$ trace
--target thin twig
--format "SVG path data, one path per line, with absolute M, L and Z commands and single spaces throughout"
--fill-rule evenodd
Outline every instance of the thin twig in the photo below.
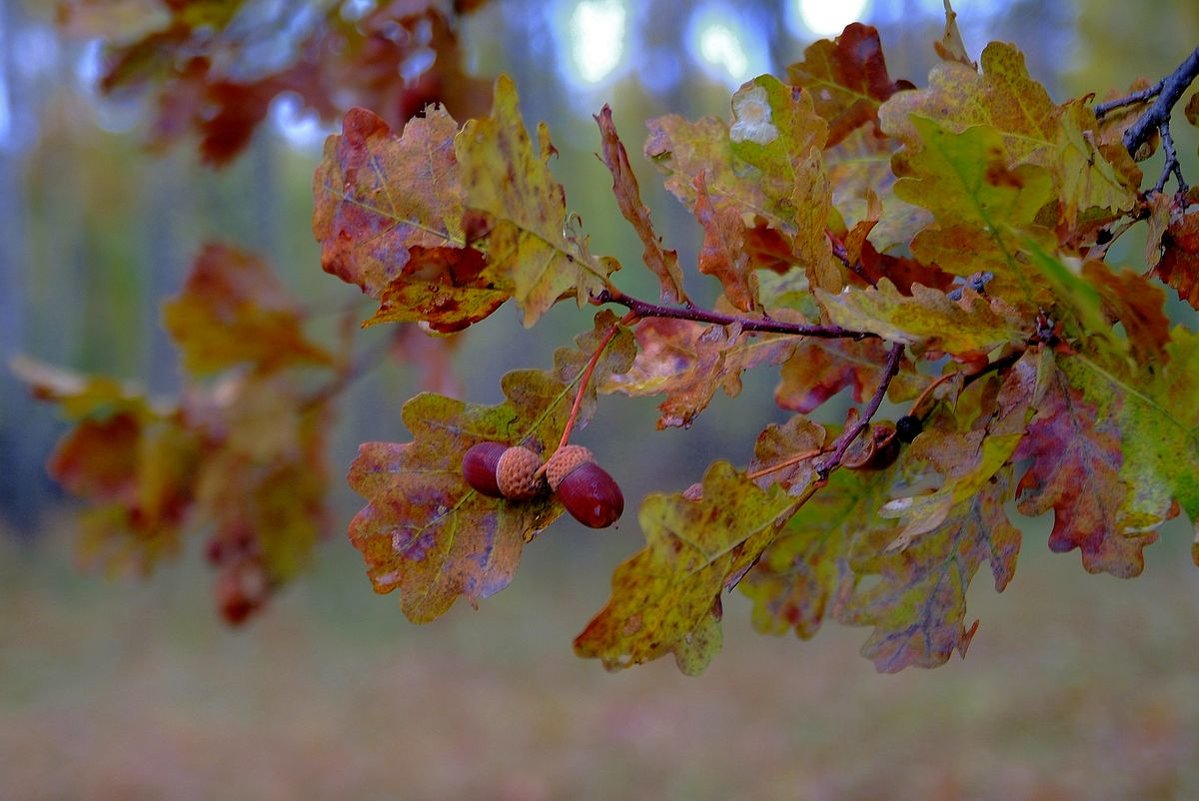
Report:
M 845 245 L 828 231 L 826 231 L 825 235 L 830 244 L 832 253 L 837 260 L 841 262 L 844 267 L 860 277 L 863 280 L 873 287 L 877 287 L 877 282 L 871 279 L 865 272 L 863 265 L 860 260 L 856 262 L 851 261 Z
M 1001 357 L 989 363 L 981 369 L 966 376 L 963 381 L 963 390 L 967 387 L 987 374 L 1005 369 L 1014 364 L 1024 355 L 1025 350 L 1016 350 L 1006 355 Z
M 801 462 L 821 455 L 825 451 L 822 449 L 816 449 L 795 454 L 780 462 L 747 473 L 746 478 L 754 480 L 778 471 L 795 465 Z
M 960 376 L 960 372 L 950 372 L 942 375 L 934 380 L 925 388 L 911 405 L 909 409 L 909 414 L 919 417 L 918 410 L 927 398 L 941 385 Z
M 393 345 L 393 338 L 389 336 L 374 343 L 363 351 L 335 375 L 332 379 L 309 395 L 300 405 L 301 411 L 308 411 L 338 395 L 380 363 L 382 357 Z
M 1175 176 L 1178 183 L 1180 194 L 1186 194 L 1188 186 L 1182 174 L 1180 165 L 1170 129 L 1168 123 L 1164 123 L 1159 126 L 1165 159 L 1162 171 L 1153 191 L 1162 192 L 1171 173 Z
M 610 327 L 594 351 L 580 379 L 570 413 L 559 442 L 558 449 L 562 448 L 569 442 L 569 438 L 575 425 L 582 402 L 592 375 L 598 364 L 599 360 L 621 327 L 631 324 L 636 318 L 636 314 L 631 311 L 627 315 Z
M 880 406 L 890 384 L 898 373 L 905 347 L 903 343 L 893 343 L 889 352 L 882 377 L 874 395 L 864 411 L 856 422 L 844 430 L 834 443 L 830 454 L 817 469 L 817 476 L 821 482 L 826 481 L 833 470 L 840 466 L 845 453 L 853 442 L 867 427 Z
M 816 325 L 804 323 L 791 323 L 763 318 L 728 315 L 691 306 L 685 307 L 664 306 L 637 299 L 611 287 L 600 292 L 592 301 L 597 304 L 614 303 L 627 307 L 637 318 L 656 318 L 683 319 L 720 325 L 739 325 L 742 331 L 785 334 L 830 339 L 848 339 L 859 340 L 879 337 L 875 333 L 849 330 L 835 325 Z
M 1123 143 L 1129 154 L 1135 154 L 1154 132 L 1169 124 L 1172 109 L 1199 73 L 1199 48 L 1196 48 L 1179 66 L 1176 70 L 1162 80 L 1154 102 L 1123 134 Z
M 1097 104 L 1094 108 L 1094 112 L 1097 118 L 1101 118 L 1111 111 L 1126 106 L 1146 101 L 1160 93 L 1165 83 L 1165 78 L 1146 89 L 1103 103 Z

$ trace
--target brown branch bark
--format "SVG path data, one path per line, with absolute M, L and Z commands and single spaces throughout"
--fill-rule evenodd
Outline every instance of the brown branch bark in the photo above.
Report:
M 743 331 L 786 334 L 829 339 L 849 339 L 860 340 L 868 338 L 877 338 L 877 334 L 847 329 L 834 325 L 818 325 L 771 320 L 767 318 L 729 315 L 692 306 L 667 306 L 648 302 L 628 295 L 614 288 L 602 290 L 592 301 L 597 304 L 615 303 L 623 306 L 640 318 L 659 318 L 682 319 L 721 325 L 739 325 Z
M 869 425 L 880 406 L 890 384 L 898 373 L 905 347 L 903 343 L 893 343 L 889 352 L 882 377 L 873 397 L 856 422 L 844 430 L 835 442 L 829 455 L 817 469 L 817 474 L 822 483 L 839 466 L 846 452 L 852 443 Z

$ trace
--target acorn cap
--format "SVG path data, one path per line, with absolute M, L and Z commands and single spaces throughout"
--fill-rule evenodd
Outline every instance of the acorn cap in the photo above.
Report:
M 522 446 L 513 446 L 506 449 L 500 457 L 496 467 L 496 483 L 503 496 L 511 500 L 525 500 L 533 498 L 543 491 L 544 485 L 543 479 L 536 474 L 541 465 L 541 458 L 534 452 Z
M 594 455 L 587 447 L 576 445 L 566 445 L 561 447 L 551 456 L 546 465 L 545 475 L 551 489 L 556 492 L 562 480 L 572 471 L 582 464 L 589 462 L 594 462 Z

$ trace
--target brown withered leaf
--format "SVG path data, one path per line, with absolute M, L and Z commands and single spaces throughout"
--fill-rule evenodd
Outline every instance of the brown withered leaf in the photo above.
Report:
M 180 294 L 164 303 L 162 309 L 164 326 L 181 351 L 185 369 L 196 375 L 208 375 L 247 361 L 263 373 L 291 366 L 310 364 L 327 365 L 332 363 L 331 355 L 305 337 L 302 328 L 302 312 L 264 261 L 248 251 L 218 243 L 208 243 L 194 260 Z
M 732 97 L 733 118 L 731 124 L 708 116 L 691 124 L 674 114 L 649 121 L 650 136 L 645 145 L 646 156 L 667 175 L 666 187 L 694 213 L 699 202 L 699 184 L 706 190 L 708 201 L 719 215 L 727 208 L 729 221 L 735 213 L 745 229 L 764 224 L 781 232 L 791 241 L 796 261 L 802 264 L 812 284 L 836 291 L 843 281 L 825 232 L 832 209 L 831 188 L 822 166 L 821 151 L 827 136 L 827 125 L 814 111 L 811 98 L 767 75 L 744 84 Z
M 882 339 L 866 339 L 814 340 L 802 340 L 788 356 L 781 369 L 780 382 L 775 391 L 775 401 L 781 408 L 808 414 L 846 387 L 851 387 L 854 401 L 860 403 L 872 394 L 879 385 L 886 360 L 887 345 Z M 892 382 L 891 393 L 893 397 L 909 397 L 913 395 L 914 381 L 910 373 L 902 373 Z
M 936 264 L 928 264 L 913 258 L 880 253 L 868 239 L 862 245 L 859 258 L 862 266 L 862 275 L 871 285 L 876 284 L 885 277 L 904 295 L 912 295 L 912 285 L 917 284 L 934 289 L 948 291 L 954 283 L 955 276 L 941 269 Z
M 737 208 L 726 204 L 714 205 L 708 192 L 704 175 L 702 172 L 695 180 L 696 199 L 693 213 L 705 232 L 699 255 L 699 271 L 720 279 L 725 296 L 734 307 L 742 311 L 753 311 L 757 301 L 757 284 L 747 249 L 745 225 Z
M 815 478 L 815 457 L 826 444 L 827 434 L 824 427 L 811 421 L 799 413 L 782 424 L 769 424 L 757 437 L 754 448 L 754 455 L 748 469 L 750 475 L 760 475 L 755 479 L 762 488 L 776 483 L 793 496 L 804 492 Z
M 649 210 L 641 200 L 639 186 L 624 146 L 617 133 L 610 108 L 606 103 L 600 113 L 594 117 L 600 130 L 603 161 L 613 178 L 613 191 L 620 211 L 633 227 L 643 244 L 643 262 L 658 278 L 661 286 L 660 297 L 665 303 L 678 303 L 688 301 L 683 286 L 683 276 L 676 251 L 665 249 L 653 226 Z
M 944 0 L 944 7 L 946 20 L 943 34 L 941 39 L 934 42 L 934 48 L 940 58 L 945 61 L 957 61 L 969 67 L 973 70 L 977 70 L 977 64 L 969 58 L 957 24 L 957 15 L 951 6 L 949 0 Z
M 1082 277 L 1096 288 L 1102 300 L 1103 309 L 1109 318 L 1123 325 L 1129 349 L 1138 363 L 1142 365 L 1161 364 L 1165 359 L 1165 349 L 1170 340 L 1170 322 L 1165 313 L 1165 291 L 1145 276 L 1130 270 L 1114 272 L 1106 263 L 1092 260 L 1083 264 Z
M 878 110 L 881 104 L 897 92 L 914 88 L 910 82 L 892 79 L 888 73 L 877 29 L 860 23 L 852 23 L 834 40 L 820 40 L 805 49 L 804 60 L 786 68 L 790 83 L 803 87 L 813 98 L 817 113 L 829 123 L 827 146 L 833 147 L 862 125 L 871 125 L 874 136 L 882 136 L 878 124 Z
M 426 117 L 413 120 L 398 137 L 382 119 L 366 109 L 351 109 L 344 118 L 342 134 L 328 138 L 321 163 L 314 176 L 313 231 L 322 249 L 322 269 L 360 287 L 366 295 L 384 301 L 387 320 L 421 320 L 446 328 L 461 327 L 482 318 L 495 309 L 496 292 L 510 291 L 512 286 L 478 268 L 478 258 L 467 252 L 453 258 L 444 250 L 470 250 L 464 225 L 463 195 L 453 143 L 459 126 L 443 109 L 430 109 Z M 461 263 L 466 269 L 454 270 Z
M 618 392 L 633 397 L 666 395 L 659 408 L 658 428 L 689 427 L 697 415 L 706 408 L 717 390 L 721 388 L 732 398 L 741 391 L 740 373 L 755 366 L 784 358 L 792 346 L 791 338 L 771 335 L 750 335 L 720 326 L 708 326 L 698 322 L 665 318 L 647 318 L 637 324 L 636 335 L 639 352 L 630 370 L 615 375 L 599 386 L 604 393 Z
M 1178 292 L 1180 298 L 1188 303 L 1194 308 L 1199 309 L 1199 213 L 1189 213 L 1171 221 L 1160 240 L 1164 251 L 1154 270 L 1155 275 Z
M 379 298 L 380 306 L 373 316 L 363 323 L 364 327 L 381 323 L 421 322 L 438 333 L 453 333 L 464 329 L 488 316 L 500 307 L 512 294 L 509 289 L 499 289 L 486 271 L 486 259 L 476 248 L 425 247 L 414 244 L 409 250 L 410 260 L 402 272 L 402 279 L 393 281 L 384 288 Z

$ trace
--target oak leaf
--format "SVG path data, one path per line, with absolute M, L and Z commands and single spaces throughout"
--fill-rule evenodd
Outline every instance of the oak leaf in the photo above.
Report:
M 532 324 L 560 298 L 574 295 L 580 306 L 604 287 L 608 275 L 620 265 L 610 258 L 598 259 L 587 250 L 585 238 L 573 230 L 566 211 L 564 190 L 549 171 L 548 159 L 553 151 L 544 123 L 539 128 L 539 149 L 535 151 L 520 114 L 515 86 L 510 79 L 503 75 L 496 81 L 491 116 L 466 122 L 453 147 L 460 171 L 464 205 L 487 215 L 492 225 L 485 242 L 491 272 L 511 284 L 513 297 L 523 310 L 526 327 Z
M 1028 351 L 1008 369 L 1002 380 L 989 377 L 956 396 L 953 407 L 939 405 L 907 451 L 902 472 L 907 485 L 937 482 L 941 485 L 931 492 L 901 496 L 881 505 L 880 517 L 900 520 L 900 530 L 878 527 L 853 543 L 849 564 L 859 578 L 878 575 L 877 583 L 857 585 L 838 609 L 838 619 L 849 624 L 875 627 L 862 651 L 883 671 L 894 672 L 910 665 L 934 667 L 945 662 L 955 649 L 964 656 L 977 625 L 966 625 L 966 591 L 981 565 L 989 563 L 997 591 L 1003 591 L 1013 575 L 1022 537 L 1008 519 L 1002 507 L 1013 497 L 1013 456 L 1025 433 L 1026 424 L 1044 389 L 1045 375 L 1053 361 L 1044 353 Z
M 302 312 L 264 261 L 249 252 L 227 245 L 211 243 L 204 247 L 193 263 L 180 294 L 164 303 L 162 309 L 164 326 L 180 349 L 185 369 L 198 376 L 221 371 L 240 363 L 250 363 L 265 373 L 289 366 L 310 364 L 327 365 L 333 361 L 331 355 L 305 337 L 302 328 Z
M 843 389 L 851 387 L 853 400 L 861 404 L 877 387 L 883 375 L 887 347 L 882 339 L 804 340 L 797 344 L 783 363 L 780 373 L 780 382 L 774 393 L 776 404 L 781 408 L 806 414 L 812 412 Z M 892 381 L 889 393 L 893 400 L 914 397 L 920 390 L 912 373 L 902 372 Z
M 594 116 L 601 133 L 602 159 L 613 178 L 613 193 L 622 214 L 634 228 L 643 245 L 643 262 L 657 276 L 661 286 L 660 295 L 665 303 L 680 303 L 688 300 L 683 287 L 683 276 L 676 251 L 665 249 L 653 227 L 650 212 L 641 200 L 639 185 L 628 158 L 627 152 L 617 133 L 610 108 L 606 103 L 599 115 Z
M 97 565 L 112 573 L 133 572 L 146 575 L 161 561 L 177 554 L 181 546 L 181 529 L 194 504 L 194 469 L 201 456 L 201 441 L 185 424 L 177 407 L 149 400 L 140 390 L 103 377 L 88 377 L 21 357 L 13 363 L 13 369 L 39 399 L 54 402 L 75 425 L 62 436 L 47 461 L 47 472 L 68 491 L 92 505 L 82 513 L 78 552 L 84 564 Z
M 878 120 L 878 111 L 881 104 L 896 93 L 915 88 L 909 81 L 891 79 L 888 72 L 877 29 L 860 23 L 852 23 L 834 40 L 820 40 L 806 48 L 803 60 L 787 67 L 789 81 L 806 89 L 814 99 L 816 112 L 829 123 L 828 147 L 835 146 L 859 126 L 870 125 L 873 136 L 882 137 Z
M 985 126 L 998 132 L 1006 168 L 1017 172 L 1020 165 L 1038 165 L 1051 176 L 1054 198 L 1060 198 L 1064 220 L 1072 228 L 1080 213 L 1096 207 L 1115 213 L 1130 210 L 1134 202 L 1140 174 L 1126 157 L 1114 167 L 1108 158 L 1119 158 L 1113 152 L 1099 148 L 1097 123 L 1093 111 L 1079 103 L 1056 106 L 1043 86 L 1029 76 L 1022 53 L 1009 43 L 991 42 L 984 50 L 980 59 L 981 73 L 956 60 L 944 61 L 930 71 L 928 88 L 895 95 L 879 110 L 883 131 L 910 146 L 923 137 L 914 127 L 916 118 L 931 118 L 952 133 L 961 133 L 973 126 Z
M 612 598 L 576 638 L 573 646 L 580 657 L 599 658 L 607 669 L 615 670 L 650 661 L 672 652 L 679 654 L 682 667 L 702 665 L 719 640 L 712 635 L 711 611 L 716 599 L 749 569 L 794 509 L 794 502 L 776 486 L 764 491 L 726 462 L 715 462 L 704 475 L 701 497 L 695 501 L 681 494 L 651 494 L 642 503 L 637 517 L 648 544 L 618 567 L 612 578 Z M 696 654 L 697 643 L 707 643 L 702 659 Z
M 1019 342 L 1027 337 L 1021 329 L 1022 318 L 998 299 L 990 299 L 966 288 L 957 302 L 943 292 L 913 284 L 911 297 L 901 295 L 891 282 L 883 278 L 876 288 L 861 289 L 850 287 L 836 295 L 818 291 L 817 296 L 833 322 L 847 329 L 872 332 L 889 341 L 907 343 L 922 349 L 934 348 L 951 353 L 986 352 L 1005 344 Z
M 707 325 L 693 321 L 664 318 L 649 318 L 637 323 L 636 338 L 639 350 L 632 367 L 626 372 L 615 374 L 599 387 L 603 393 L 620 393 L 633 397 L 666 395 L 659 407 L 661 413 L 657 425 L 660 430 L 671 427 L 688 427 L 708 405 L 719 388 L 732 398 L 741 392 L 741 373 L 758 365 L 783 360 L 793 347 L 789 337 L 744 333 L 734 327 Z
M 360 287 L 365 294 L 381 301 L 374 322 L 424 321 L 437 331 L 457 330 L 486 317 L 512 295 L 512 284 L 488 269 L 481 254 L 467 242 L 464 200 L 453 142 L 459 127 L 443 109 L 431 108 L 424 118 L 413 119 L 397 137 L 383 120 L 365 109 L 350 109 L 343 121 L 343 132 L 326 140 L 323 160 L 315 173 L 313 231 L 322 248 L 322 269 Z
M 559 349 L 553 371 L 519 370 L 505 374 L 501 385 L 507 400 L 492 406 L 469 403 L 432 393 L 421 393 L 404 404 L 402 416 L 414 439 L 408 443 L 364 442 L 350 469 L 348 484 L 368 502 L 350 523 L 350 539 L 362 554 L 376 592 L 401 591 L 401 609 L 413 622 L 427 622 L 445 613 L 460 596 L 474 604 L 506 587 L 514 575 L 524 544 L 563 513 L 563 507 L 549 495 L 532 501 L 513 502 L 484 496 L 467 486 L 461 471 L 463 455 L 475 443 L 492 441 L 528 447 L 546 458 L 554 448 L 570 414 L 574 392 L 592 352 L 616 320 L 610 311 L 597 314 L 595 330 L 578 338 L 579 349 Z M 629 368 L 633 357 L 632 335 L 622 328 L 599 359 L 593 379 L 597 383 Z M 577 426 L 585 425 L 595 410 L 594 383 L 583 396 Z
M 1028 163 L 1010 170 L 1000 131 L 981 124 L 955 134 L 938 120 L 914 116 L 907 123 L 914 137 L 905 153 L 896 157 L 895 170 L 900 177 L 895 186 L 896 195 L 933 212 L 934 224 L 920 231 L 910 245 L 914 254 L 924 262 L 937 264 L 941 269 L 964 277 L 985 270 L 996 276 L 991 290 L 1033 306 L 1041 296 L 1037 285 L 1029 283 L 1021 255 L 1025 238 L 1048 243 L 1052 234 L 1036 221 L 1040 209 L 1052 199 L 1051 178 L 1043 168 Z
M 755 630 L 780 636 L 792 628 L 801 639 L 813 638 L 828 615 L 835 615 L 852 592 L 856 579 L 849 563 L 850 547 L 855 538 L 876 527 L 891 531 L 887 523 L 877 516 L 877 511 L 894 477 L 893 470 L 862 472 L 841 470 L 833 473 L 828 482 L 801 506 L 738 586 L 753 603 L 752 619 Z
M 1160 239 L 1163 250 L 1162 255 L 1153 271 L 1156 276 L 1178 292 L 1179 297 L 1194 308 L 1199 309 L 1199 213 L 1188 213 L 1180 216 L 1169 223 Z
M 1056 517 L 1048 545 L 1055 553 L 1080 548 L 1084 567 L 1090 572 L 1107 572 L 1124 578 L 1140 574 L 1144 567 L 1142 548 L 1156 540 L 1156 532 L 1129 525 L 1124 510 L 1131 487 L 1120 477 L 1124 459 L 1118 419 L 1103 413 L 1073 384 L 1067 373 L 1056 370 L 1015 458 L 1033 460 L 1017 487 L 1018 508 L 1023 514 L 1036 515 L 1053 508 Z
M 793 496 L 804 494 L 817 478 L 816 457 L 820 455 L 826 443 L 827 435 L 825 428 L 802 415 L 795 415 L 782 424 L 770 424 L 760 433 L 755 442 L 753 458 L 750 463 L 748 470 L 762 488 L 777 483 Z
M 1039 454 L 1022 483 L 1022 501 L 1031 509 L 1055 508 L 1055 535 L 1063 550 L 1076 545 L 1083 549 L 1084 566 L 1093 572 L 1101 570 L 1124 576 L 1138 574 L 1142 569 L 1141 549 L 1156 539 L 1156 529 L 1182 509 L 1194 525 L 1199 519 L 1199 420 L 1192 401 L 1198 389 L 1194 376 L 1199 360 L 1199 336 L 1176 325 L 1160 360 L 1141 365 L 1126 359 L 1103 358 L 1104 354 L 1063 356 L 1058 363 L 1056 404 L 1046 404 L 1029 430 L 1029 446 L 1037 445 Z M 1075 474 L 1073 487 L 1045 479 L 1062 474 L 1052 450 L 1055 439 L 1070 441 L 1070 448 L 1062 451 L 1067 476 Z M 1096 494 L 1078 495 L 1082 485 L 1098 488 Z
M 1003 588 L 1012 573 L 1008 562 L 1014 562 L 1021 535 L 1005 516 L 1002 505 L 1011 497 L 1010 468 L 1002 468 L 973 495 L 954 505 L 940 523 L 905 549 L 886 548 L 893 532 L 878 530 L 857 544 L 851 557 L 852 569 L 859 575 L 878 574 L 880 581 L 864 589 L 858 589 L 839 610 L 838 619 L 847 624 L 875 627 L 862 651 L 883 672 L 895 672 L 909 666 L 935 667 L 945 663 L 955 650 L 964 656 L 978 625 L 965 626 L 966 590 L 981 564 L 990 562 L 998 590 Z
M 666 187 L 695 213 L 702 187 L 714 212 L 740 216 L 742 227 L 754 229 L 760 219 L 792 240 L 796 261 L 802 264 L 812 284 L 836 290 L 842 282 L 824 231 L 832 208 L 830 185 L 822 167 L 821 150 L 827 138 L 827 125 L 813 110 L 811 97 L 766 75 L 744 84 L 732 97 L 733 120 L 730 124 L 709 116 L 692 123 L 672 114 L 649 121 L 650 136 L 645 145 L 645 155 L 667 175 Z M 751 297 L 750 308 L 757 300 Z

